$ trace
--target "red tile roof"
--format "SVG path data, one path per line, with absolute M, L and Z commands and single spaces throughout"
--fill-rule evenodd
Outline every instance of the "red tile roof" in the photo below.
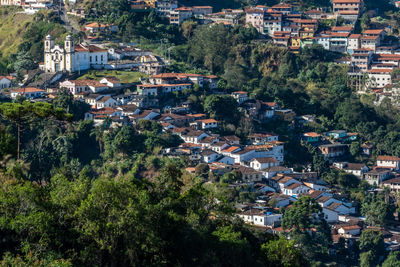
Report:
M 12 92 L 19 93 L 26 93 L 41 92 L 45 92 L 45 90 L 40 89 L 32 87 L 26 87 L 24 88 L 20 88 L 12 90 Z
M 378 156 L 377 159 L 377 161 L 400 161 L 400 158 L 395 156 L 389 156 L 381 155 L 383 156 Z

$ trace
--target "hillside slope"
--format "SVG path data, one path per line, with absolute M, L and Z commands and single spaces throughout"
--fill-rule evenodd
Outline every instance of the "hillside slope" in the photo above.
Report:
M 3 56 L 7 58 L 12 54 L 16 53 L 19 45 L 23 42 L 23 36 L 28 29 L 29 24 L 33 22 L 33 16 L 21 13 L 18 13 L 22 10 L 14 7 L 0 7 L 0 51 Z

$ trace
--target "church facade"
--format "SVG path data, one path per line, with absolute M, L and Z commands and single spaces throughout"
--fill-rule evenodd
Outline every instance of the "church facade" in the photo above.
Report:
M 66 72 L 73 72 L 82 71 L 90 69 L 103 69 L 107 63 L 107 52 L 108 51 L 94 45 L 87 45 L 87 46 L 80 44 L 75 45 L 73 40 L 70 35 L 67 36 L 64 43 L 64 47 L 60 47 L 59 45 L 55 45 L 52 36 L 48 35 L 45 40 L 44 47 L 44 71 L 47 72 L 53 73 L 61 71 Z

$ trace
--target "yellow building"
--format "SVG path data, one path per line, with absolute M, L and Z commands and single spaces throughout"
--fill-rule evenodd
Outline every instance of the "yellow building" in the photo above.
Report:
M 301 45 L 301 38 L 299 37 L 292 37 L 291 40 L 291 47 L 299 48 Z
M 150 7 L 153 8 L 155 7 L 155 4 L 157 0 L 144 0 L 145 4 Z

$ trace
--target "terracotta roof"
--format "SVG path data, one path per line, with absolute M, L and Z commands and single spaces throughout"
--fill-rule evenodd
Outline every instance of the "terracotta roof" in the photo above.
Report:
M 372 70 L 368 70 L 367 72 L 372 73 L 392 73 L 393 71 L 393 69 L 370 69 Z
M 379 38 L 379 36 L 374 36 L 376 35 L 372 36 L 362 36 L 361 39 L 364 40 L 375 40 Z
M 192 8 L 190 7 L 182 7 L 178 8 L 175 8 L 174 11 L 192 11 Z
M 362 33 L 364 34 L 371 35 L 378 35 L 384 31 L 385 30 L 379 29 L 377 30 L 366 30 Z
M 361 229 L 361 227 L 357 225 L 349 225 L 347 226 L 343 226 L 338 229 L 342 229 L 347 230 L 352 230 Z
M 205 114 L 197 113 L 199 114 L 189 114 L 186 116 L 191 117 L 198 118 L 199 117 L 203 117 L 207 115 Z
M 284 177 L 278 180 L 278 182 L 283 184 L 289 181 L 294 180 L 296 180 L 292 177 L 288 176 L 284 176 Z
M 334 5 L 336 3 L 361 3 L 362 0 L 333 0 Z
M 293 190 L 294 189 L 303 185 L 301 184 L 294 183 L 290 185 L 285 187 L 287 189 Z
M 151 78 L 170 78 L 187 77 L 199 77 L 203 75 L 196 74 L 180 73 L 160 73 L 162 74 L 157 74 L 150 77 Z
M 361 34 L 351 34 L 349 37 L 349 39 L 359 39 L 361 36 Z
M 3 78 L 10 80 L 14 79 L 10 76 L 0 76 L 0 80 L 5 79 Z
M 107 52 L 107 50 L 106 50 L 94 45 L 89 45 L 88 48 L 89 52 Z
M 200 122 L 208 124 L 206 123 L 216 123 L 218 122 L 214 119 L 205 119 L 203 120 L 199 120 Z
M 324 203 L 331 199 L 331 197 L 329 196 L 323 196 L 319 197 L 316 201 L 319 203 Z
M 383 181 L 382 183 L 385 184 L 393 184 L 400 185 L 400 177 L 397 177 L 395 178 Z
M 333 202 L 326 207 L 329 209 L 334 210 L 343 204 L 340 203 L 338 202 Z
M 94 22 L 92 23 L 86 24 L 84 27 L 92 28 L 105 27 L 108 25 L 102 24 L 97 23 L 99 22 Z
M 349 35 L 349 33 L 334 32 L 330 34 L 332 35 L 330 36 L 335 37 L 348 37 Z
M 400 161 L 400 158 L 395 156 L 386 156 L 382 155 L 384 156 L 379 156 L 377 157 L 377 161 Z
M 211 9 L 214 7 L 210 6 L 194 6 L 191 8 L 202 8 Z
M 26 93 L 41 92 L 45 92 L 45 90 L 40 89 L 32 87 L 26 87 L 24 88 L 20 88 L 12 90 L 12 92 L 17 93 Z
M 226 152 L 230 153 L 238 149 L 240 149 L 240 147 L 236 146 L 231 146 L 223 150 L 222 151 L 222 152 Z
M 254 133 L 250 135 L 249 134 L 249 138 L 255 138 L 253 137 L 258 138 L 256 137 L 261 138 L 265 138 L 278 136 L 277 134 L 273 133 L 269 133 L 265 132 L 267 133 Z
M 365 167 L 365 164 L 359 163 L 347 163 L 347 166 L 343 169 L 348 170 L 360 170 Z
M 306 132 L 308 133 L 304 133 L 303 135 L 309 137 L 317 137 L 321 136 L 321 135 L 315 132 Z
M 314 199 L 318 198 L 322 193 L 323 195 L 323 191 L 315 190 L 313 191 L 307 195 Z
M 338 13 L 341 15 L 351 15 L 358 16 L 359 12 L 358 11 L 346 10 L 340 10 Z

